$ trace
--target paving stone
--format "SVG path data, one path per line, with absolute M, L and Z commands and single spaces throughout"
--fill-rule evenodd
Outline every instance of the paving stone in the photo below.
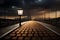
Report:
M 14 31 L 10 33 L 14 34 L 13 33 L 15 34 L 15 31 Z
M 30 34 L 33 32 L 28 32 Z
M 36 33 L 32 31 L 32 35 L 34 33 Z
M 48 34 L 44 34 L 44 36 L 50 36 Z
M 39 33 L 37 31 L 34 33 Z
M 32 37 L 32 40 L 42 40 L 38 37 Z
M 44 37 L 41 39 L 46 40 L 53 40 L 49 37 Z
M 23 37 L 18 37 L 18 40 L 23 40 Z
M 34 34 L 34 36 L 38 36 L 38 34 Z
M 27 34 L 22 34 L 22 36 L 27 36 Z
M 18 34 L 21 32 L 18 32 L 20 31 L 16 32 Z
M 22 30 L 21 34 L 25 33 L 23 32 Z
M 16 37 L 12 37 L 11 40 L 16 40 L 18 38 Z
M 20 34 L 15 35 L 21 37 L 21 34 Z
M 42 34 L 42 33 L 38 35 L 40 36 L 45 36 Z
M 28 34 L 29 37 L 34 35 L 32 34 Z
M 30 37 L 25 37 L 25 39 L 23 40 L 30 40 Z
M 15 36 L 17 34 L 11 34 L 8 36 Z
M 36 40 L 36 38 L 32 37 L 32 40 Z

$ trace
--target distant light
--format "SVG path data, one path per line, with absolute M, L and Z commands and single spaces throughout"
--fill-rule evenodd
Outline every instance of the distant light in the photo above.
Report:
M 42 0 L 35 0 L 36 3 L 42 2 Z
M 12 6 L 12 8 L 17 8 L 14 6 Z
M 23 10 L 18 10 L 18 15 L 23 15 Z
M 43 0 L 38 0 L 40 2 Z

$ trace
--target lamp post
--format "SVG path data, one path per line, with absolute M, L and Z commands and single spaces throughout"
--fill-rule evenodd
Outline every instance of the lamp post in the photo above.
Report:
M 23 14 L 23 10 L 16 10 L 18 11 L 19 19 L 19 26 L 21 26 L 21 17 Z

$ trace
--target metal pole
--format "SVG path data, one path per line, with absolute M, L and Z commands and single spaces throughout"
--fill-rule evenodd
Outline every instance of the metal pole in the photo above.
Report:
M 19 24 L 21 27 L 21 15 L 19 15 L 20 19 L 19 20 Z

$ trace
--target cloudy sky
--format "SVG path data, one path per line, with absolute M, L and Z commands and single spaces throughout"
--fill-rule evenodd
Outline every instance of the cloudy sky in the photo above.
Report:
M 39 6 L 39 7 L 50 7 L 56 4 L 60 5 L 60 0 L 0 0 L 0 7 L 6 8 L 5 7 L 11 7 L 12 8 L 12 6 L 16 6 L 17 8 L 19 7 L 19 8 L 22 8 L 23 7 L 23 8 L 29 8 L 29 7 L 32 8 L 33 7 Z M 10 9 L 8 11 L 7 10 L 5 12 L 7 12 L 7 13 L 9 12 L 9 14 L 6 15 L 11 15 L 11 12 L 13 12 L 13 14 L 12 15 L 15 15 L 14 13 L 16 13 L 16 9 L 15 12 L 14 12 L 14 10 L 13 11 L 10 11 Z M 5 13 L 4 13 L 4 9 L 2 9 L 0 8 L 0 15 L 5 15 Z M 3 13 L 1 13 L 3 11 Z M 17 15 L 17 14 L 16 15 Z
M 24 6 L 28 6 L 28 7 L 33 5 L 37 6 L 35 5 L 42 5 L 40 6 L 45 5 L 43 6 L 48 5 L 52 5 L 53 1 L 56 1 L 54 0 L 0 0 L 0 5 L 9 6 L 15 6 L 19 7 Z

